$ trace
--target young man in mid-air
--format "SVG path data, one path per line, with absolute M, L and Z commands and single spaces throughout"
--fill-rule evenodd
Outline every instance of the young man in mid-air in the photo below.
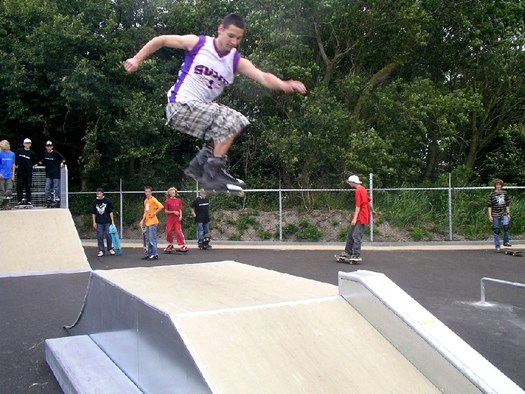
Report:
M 168 102 L 166 108 L 167 121 L 170 126 L 182 132 L 206 140 L 203 146 L 184 173 L 203 183 L 206 190 L 222 193 L 240 193 L 246 185 L 243 181 L 232 176 L 226 170 L 226 156 L 231 145 L 235 139 L 249 123 L 248 119 L 240 113 L 228 107 L 213 102 L 223 91 L 225 87 L 233 83 L 235 74 L 240 73 L 260 83 L 267 88 L 287 92 L 299 92 L 305 95 L 306 89 L 302 82 L 293 80 L 284 81 L 270 73 L 261 71 L 237 52 L 236 48 L 242 40 L 245 28 L 244 20 L 237 15 L 229 14 L 218 27 L 217 37 L 191 35 L 162 35 L 151 39 L 134 57 L 124 61 L 124 67 L 127 72 L 135 72 L 144 59 L 163 47 L 177 48 L 185 50 L 185 57 L 176 82 L 167 93 Z

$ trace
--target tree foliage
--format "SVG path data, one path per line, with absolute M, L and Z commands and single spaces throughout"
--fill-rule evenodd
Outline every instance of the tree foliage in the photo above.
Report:
M 126 75 L 121 64 L 157 34 L 214 34 L 223 16 L 231 11 L 245 17 L 248 26 L 239 51 L 258 66 L 285 79 L 301 79 L 310 90 L 306 96 L 270 91 L 241 76 L 219 101 L 244 113 L 253 123 L 229 152 L 232 171 L 245 179 L 250 187 L 339 187 L 350 172 L 363 176 L 373 171 L 378 186 L 438 181 L 445 172 L 469 174 L 467 182 L 486 182 L 497 175 L 512 183 L 524 183 L 525 71 L 524 1 L 426 0 L 422 1 L 302 0 L 233 1 L 217 0 L 176 1 L 168 0 L 5 0 L 0 3 L 0 112 L 0 137 L 9 139 L 14 148 L 26 136 L 32 138 L 37 153 L 50 138 L 69 161 L 72 188 L 116 187 L 121 177 L 126 188 L 139 188 L 145 181 L 161 188 L 184 181 L 183 169 L 201 144 L 193 138 L 167 128 L 164 118 L 165 93 L 174 81 L 184 53 L 164 48 L 145 61 L 137 73 Z

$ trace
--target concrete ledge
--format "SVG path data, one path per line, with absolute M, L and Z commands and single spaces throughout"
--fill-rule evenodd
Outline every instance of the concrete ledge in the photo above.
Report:
M 65 394 L 117 393 L 122 394 L 142 393 L 135 385 L 107 356 L 87 335 L 45 340 L 45 352 L 46 360 Z

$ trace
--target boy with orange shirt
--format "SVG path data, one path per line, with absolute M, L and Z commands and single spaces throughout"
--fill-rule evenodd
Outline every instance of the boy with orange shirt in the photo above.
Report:
M 143 260 L 158 260 L 157 241 L 157 228 L 159 221 L 156 215 L 163 209 L 163 205 L 152 195 L 152 186 L 145 186 L 144 191 L 146 197 L 144 201 L 144 213 L 140 223 L 141 228 L 145 227 L 146 241 L 146 254 Z

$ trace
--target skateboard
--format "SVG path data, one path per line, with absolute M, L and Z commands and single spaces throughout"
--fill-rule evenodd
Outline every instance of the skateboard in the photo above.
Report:
M 24 203 L 20 205 L 17 204 L 15 207 L 18 209 L 32 209 L 33 207 L 33 205 L 29 205 Z
M 504 254 L 516 257 L 522 257 L 523 255 L 523 251 L 519 251 L 515 250 L 506 249 L 502 251 Z
M 60 200 L 54 200 L 46 203 L 46 208 L 60 208 Z
M 8 189 L 5 193 L 5 195 L 2 202 L 2 209 L 5 210 L 10 210 L 11 208 L 10 200 L 12 199 L 12 192 L 9 190 Z
M 115 225 L 111 224 L 109 228 L 109 233 L 111 237 L 113 249 L 114 250 L 116 255 L 121 255 L 122 252 L 121 245 L 118 235 L 117 229 Z
M 207 233 L 206 233 L 203 238 L 203 242 L 202 247 L 203 250 L 209 249 L 211 248 L 210 244 L 211 238 L 212 240 L 211 234 Z
M 183 251 L 173 247 L 173 245 L 167 245 L 169 246 L 165 248 L 164 251 L 165 254 L 177 254 L 184 255 L 188 253 L 188 249 L 187 249 Z
M 358 261 L 349 257 L 343 256 L 336 254 L 334 256 L 337 262 L 341 262 L 346 263 L 353 265 L 361 264 L 360 263 L 360 261 Z
M 52 199 L 47 201 L 46 204 L 46 208 L 60 208 L 60 199 L 57 199 L 55 192 L 56 191 L 52 191 Z
M 147 257 L 147 240 L 146 227 L 141 227 L 143 237 L 143 241 L 144 257 Z

